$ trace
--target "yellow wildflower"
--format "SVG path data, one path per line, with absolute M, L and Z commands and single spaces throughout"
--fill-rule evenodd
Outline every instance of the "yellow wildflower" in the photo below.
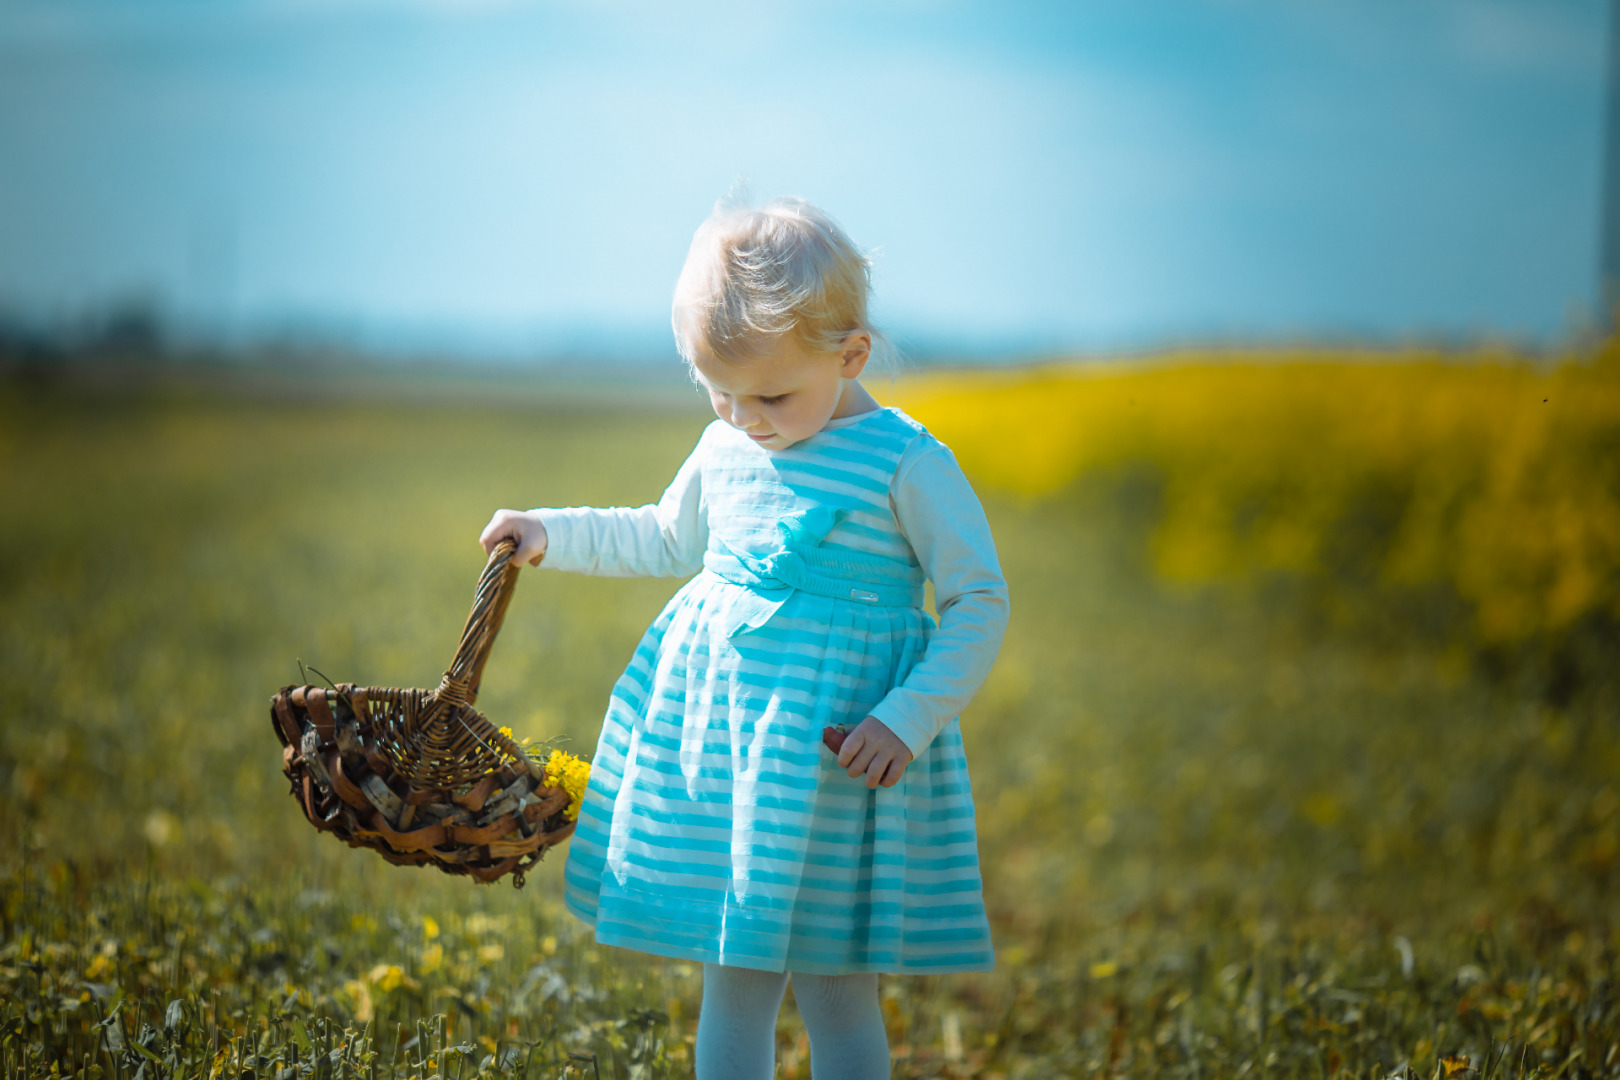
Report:
M 369 972 L 367 979 L 380 989 L 387 992 L 397 989 L 406 981 L 402 968 L 397 965 L 378 964 Z
M 569 821 L 576 820 L 590 776 L 590 764 L 576 756 L 560 750 L 553 750 L 546 764 L 545 773 L 546 786 L 563 788 L 570 798 L 564 815 Z

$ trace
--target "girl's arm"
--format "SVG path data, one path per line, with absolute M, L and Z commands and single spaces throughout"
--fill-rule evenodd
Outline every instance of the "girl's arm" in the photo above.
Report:
M 890 729 L 915 756 L 920 755 L 941 728 L 967 705 L 987 675 L 997 655 L 1008 620 L 1009 598 L 987 519 L 976 496 L 948 448 L 926 434 L 909 448 L 898 469 L 891 494 L 897 519 L 933 586 L 939 622 L 922 658 L 906 678 L 873 709 L 871 715 Z
M 480 538 L 487 550 L 506 535 L 515 538 L 520 546 L 516 556 L 544 557 L 544 568 L 607 576 L 688 576 L 701 568 L 703 551 L 707 543 L 707 522 L 702 503 L 700 453 L 694 450 L 658 502 L 639 507 L 609 507 L 542 508 L 525 512 L 499 510 Z

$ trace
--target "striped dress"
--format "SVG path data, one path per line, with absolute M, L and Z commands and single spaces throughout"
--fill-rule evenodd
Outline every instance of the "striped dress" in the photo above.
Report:
M 565 904 L 606 943 L 664 956 L 772 971 L 933 973 L 988 970 L 994 962 L 982 893 L 974 810 L 958 720 L 944 719 L 894 787 L 871 789 L 842 770 L 821 740 L 824 726 L 860 723 L 913 673 L 937 628 L 923 607 L 925 572 L 897 521 L 889 490 L 902 457 L 933 437 L 900 411 L 882 408 L 779 451 L 766 450 L 724 423 L 711 424 L 681 474 L 697 490 L 702 569 L 672 598 L 645 634 L 612 693 L 565 871 Z M 541 511 L 555 548 L 582 545 L 580 522 L 552 519 L 578 511 Z M 664 573 L 696 567 L 675 565 L 603 567 L 576 550 L 573 569 L 589 563 L 600 573 Z M 895 719 L 892 724 L 909 744 L 925 741 Z

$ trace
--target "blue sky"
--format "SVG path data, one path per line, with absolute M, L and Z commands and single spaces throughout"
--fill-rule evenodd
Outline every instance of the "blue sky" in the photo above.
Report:
M 876 314 L 905 346 L 984 353 L 1103 351 L 1194 341 L 1504 337 L 1554 342 L 1589 317 L 1595 291 L 1607 9 L 1601 0 L 1322 0 L 1159 0 L 1147 3 L 522 3 L 497 0 L 0 0 L 0 309 L 36 321 L 67 320 L 128 297 L 146 297 L 197 331 L 241 340 L 266 335 L 324 336 L 384 351 L 523 358 L 580 351 L 668 354 L 668 299 L 693 228 L 739 177 L 757 197 L 796 193 L 825 205 L 877 259 Z

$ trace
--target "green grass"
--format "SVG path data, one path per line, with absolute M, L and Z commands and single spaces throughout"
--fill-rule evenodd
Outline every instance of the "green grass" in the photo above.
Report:
M 639 503 L 655 498 L 707 419 L 699 408 L 385 403 L 176 392 L 111 394 L 12 386 L 0 390 L 0 1070 L 10 1075 L 301 1077 L 688 1076 L 701 982 L 695 967 L 600 947 L 560 908 L 559 851 L 518 891 L 394 867 L 316 835 L 288 799 L 266 700 L 306 662 L 345 682 L 432 686 L 450 657 L 482 560 L 474 538 L 496 506 Z M 1283 579 L 1244 589 L 1177 591 L 1156 582 L 1146 550 L 1164 477 L 1131 466 L 1093 475 L 1038 503 L 986 498 L 1015 603 L 999 667 L 964 720 L 999 967 L 992 974 L 883 980 L 896 1076 L 1430 1077 L 1461 1053 L 1482 1076 L 1620 1076 L 1620 972 L 1613 926 L 1620 885 L 1620 736 L 1611 686 L 1552 702 L 1529 672 L 1487 671 L 1397 624 L 1352 638 L 1314 626 Z M 611 682 L 675 583 L 524 573 L 479 705 L 521 735 L 567 734 L 588 754 Z M 808 1045 L 790 1004 L 779 1026 L 780 1074 L 808 1077 Z

